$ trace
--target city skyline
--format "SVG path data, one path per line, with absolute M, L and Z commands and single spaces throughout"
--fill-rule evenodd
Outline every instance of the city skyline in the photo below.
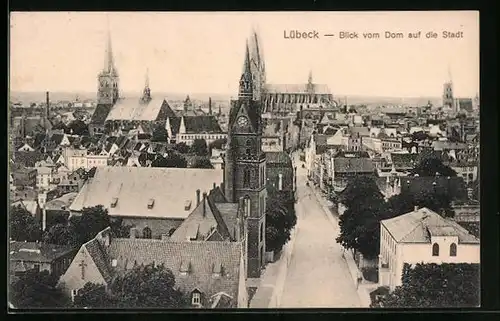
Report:
M 306 83 L 309 70 L 313 73 L 313 82 L 328 84 L 333 95 L 395 96 L 400 97 L 440 96 L 451 71 L 456 96 L 473 98 L 479 91 L 479 17 L 477 12 L 344 12 L 220 13 L 73 13 L 12 13 L 10 25 L 10 87 L 11 91 L 34 92 L 38 91 L 97 92 L 97 74 L 103 67 L 108 22 L 110 29 L 116 65 L 120 76 L 120 91 L 141 93 L 148 68 L 152 92 L 175 92 L 212 93 L 232 95 L 236 94 L 244 56 L 245 42 L 253 27 L 257 29 L 262 41 L 268 83 Z M 337 34 L 342 31 L 383 33 L 384 29 L 396 32 L 435 31 L 439 34 L 442 30 L 463 31 L 463 39 L 388 39 L 368 40 L 358 39 L 342 40 L 337 37 L 321 37 L 327 33 Z M 285 39 L 284 33 L 291 30 L 308 31 L 318 30 L 321 39 Z

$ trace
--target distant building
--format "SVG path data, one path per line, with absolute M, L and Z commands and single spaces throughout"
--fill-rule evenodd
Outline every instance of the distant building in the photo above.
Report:
M 275 191 L 284 193 L 293 199 L 296 188 L 296 177 L 294 168 L 290 156 L 285 152 L 266 152 L 266 185 L 269 191 Z
M 70 265 L 60 280 L 59 285 L 65 292 L 73 297 L 88 282 L 109 286 L 116 275 L 127 271 L 138 265 L 161 264 L 172 271 L 176 282 L 181 291 L 188 294 L 192 308 L 248 308 L 248 297 L 246 285 L 245 251 L 243 242 L 222 242 L 218 241 L 196 242 L 183 241 L 179 242 L 171 242 L 164 240 L 151 239 L 119 238 L 113 238 L 109 228 L 99 233 L 95 238 L 82 245 Z
M 212 115 L 207 116 L 203 115 L 201 116 L 191 116 L 167 117 L 165 126 L 168 134 L 168 143 L 184 143 L 190 147 L 196 139 L 204 139 L 209 144 L 217 140 L 227 138 L 227 134 L 223 132 L 219 125 L 216 117 Z
M 72 215 L 78 215 L 83 208 L 101 205 L 108 210 L 110 216 L 123 218 L 124 224 L 134 225 L 140 232 L 147 228 L 151 229 L 152 238 L 160 238 L 162 234 L 166 234 L 173 228 L 177 228 L 188 215 L 192 212 L 196 205 L 196 190 L 208 191 L 212 188 L 214 183 L 219 185 L 223 180 L 222 170 L 207 169 L 158 168 L 150 167 L 102 167 L 97 169 L 94 177 L 89 179 L 71 205 L 70 210 Z
M 480 240 L 451 219 L 445 219 L 438 214 L 426 208 L 416 209 L 412 212 L 389 219 L 380 221 L 379 285 L 387 286 L 392 290 L 402 284 L 401 277 L 404 264 L 433 263 L 480 263 Z
M 16 188 L 21 187 L 35 187 L 37 182 L 37 170 L 34 168 L 21 168 L 12 172 L 13 182 L 13 184 Z
M 76 249 L 67 246 L 63 246 L 34 242 L 22 242 L 10 241 L 9 246 L 9 250 L 10 270 L 11 276 L 19 276 L 26 272 L 31 270 L 42 271 L 47 271 L 57 278 L 64 273 L 69 266 L 73 258 L 76 253 Z

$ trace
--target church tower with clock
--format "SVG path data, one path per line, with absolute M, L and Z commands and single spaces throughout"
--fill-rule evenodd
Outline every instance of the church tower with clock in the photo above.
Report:
M 250 58 L 249 48 L 247 42 L 243 72 L 240 79 L 238 99 L 232 102 L 229 115 L 228 134 L 228 140 L 224 164 L 224 183 L 225 195 L 229 202 L 236 203 L 242 196 L 246 201 L 248 231 L 247 242 L 248 278 L 259 278 L 261 269 L 264 265 L 265 243 L 265 213 L 267 192 L 265 183 L 266 163 L 265 153 L 261 150 L 262 130 L 261 107 L 260 101 L 255 99 L 255 91 Z
M 98 78 L 98 95 L 97 99 L 99 104 L 108 105 L 114 105 L 119 98 L 119 76 L 116 68 L 114 63 L 114 59 L 112 49 L 110 33 L 108 29 L 107 46 L 105 53 L 105 61 L 103 70 L 99 73 Z

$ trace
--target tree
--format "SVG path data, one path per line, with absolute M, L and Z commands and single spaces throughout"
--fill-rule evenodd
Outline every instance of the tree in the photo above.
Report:
M 412 132 L 411 139 L 413 141 L 421 141 L 429 139 L 429 135 L 426 133 L 422 131 L 418 131 L 413 133 Z
M 76 135 L 89 135 L 89 131 L 87 123 L 86 125 L 82 120 L 76 119 L 69 124 L 69 125 L 67 129 L 67 132 Z
M 167 142 L 168 137 L 168 133 L 166 129 L 162 126 L 158 126 L 154 129 L 151 140 L 153 142 Z
M 222 149 L 227 143 L 227 138 L 220 138 L 222 139 L 218 139 L 210 143 L 209 146 L 210 150 L 214 149 Z
M 208 154 L 207 142 L 203 139 L 196 139 L 192 142 L 194 143 L 191 145 L 190 151 L 198 156 L 207 156 Z
M 280 252 L 282 248 L 290 239 L 290 234 L 297 221 L 294 205 L 294 199 L 289 197 L 284 193 L 273 193 L 269 198 L 266 205 L 266 249 L 270 251 Z
M 347 249 L 354 249 L 360 252 L 367 258 L 374 258 L 379 254 L 380 220 L 388 218 L 389 212 L 383 196 L 372 177 L 364 176 L 357 176 L 350 181 L 340 196 L 340 199 L 347 209 L 339 218 L 340 234 L 335 240 Z
M 444 165 L 440 159 L 434 156 L 429 156 L 421 159 L 419 163 L 416 166 L 411 172 L 413 174 L 417 174 L 420 176 L 434 176 L 438 173 L 443 176 L 456 176 L 456 172 L 448 166 Z
M 118 307 L 137 308 L 182 308 L 186 306 L 186 299 L 183 293 L 175 287 L 175 278 L 171 271 L 162 265 L 156 266 L 153 263 L 145 266 L 141 265 L 136 267 L 122 275 L 118 275 L 112 283 L 110 287 L 113 299 Z
M 57 224 L 48 229 L 43 236 L 43 241 L 48 243 L 78 247 L 95 237 L 100 232 L 109 226 L 116 237 L 128 237 L 131 225 L 123 225 L 123 222 L 121 218 L 113 218 L 109 216 L 108 211 L 101 205 L 92 207 L 84 208 L 80 216 L 72 216 L 67 224 Z
M 11 303 L 18 308 L 46 308 L 67 307 L 71 300 L 59 289 L 55 287 L 58 279 L 47 271 L 39 272 L 35 270 L 29 270 L 21 275 L 11 286 L 11 289 L 9 295 Z
M 181 155 L 177 153 L 173 152 L 171 153 L 169 153 L 169 154 L 166 158 L 160 155 L 157 156 L 157 157 L 151 164 L 152 167 L 168 167 L 183 168 L 187 168 L 187 162 L 185 158 Z
M 10 239 L 17 241 L 25 241 L 32 242 L 40 240 L 41 236 L 41 224 L 36 221 L 35 217 L 23 207 L 19 205 L 10 207 L 9 220 Z
M 70 220 L 70 226 L 72 231 L 75 235 L 79 245 L 83 244 L 94 238 L 98 233 L 106 228 L 111 226 L 111 222 L 110 217 L 108 214 L 108 210 L 101 205 L 91 207 L 83 208 L 80 216 L 72 216 Z
M 207 169 L 212 169 L 214 168 L 212 164 L 208 158 L 204 157 L 203 158 L 199 158 L 197 159 L 192 167 L 194 168 Z
M 113 306 L 114 302 L 106 291 L 105 285 L 100 284 L 96 284 L 89 282 L 84 285 L 84 287 L 78 290 L 77 294 L 74 298 L 74 306 L 81 308 L 109 308 Z
M 432 264 L 416 264 L 413 268 L 409 264 L 405 264 L 402 276 L 402 285 L 397 287 L 394 291 L 381 299 L 381 306 L 385 308 L 453 308 L 479 307 L 480 281 L 480 269 L 479 264 L 454 264 L 448 263 L 436 264 Z
M 189 146 L 187 146 L 187 144 L 183 142 L 179 142 L 181 143 L 176 144 L 174 148 L 177 151 L 182 154 L 185 154 L 189 152 Z
M 56 224 L 52 226 L 44 232 L 42 239 L 44 243 L 50 244 L 63 245 L 63 246 L 68 245 L 77 245 L 78 241 L 70 227 L 67 223 L 63 224 Z

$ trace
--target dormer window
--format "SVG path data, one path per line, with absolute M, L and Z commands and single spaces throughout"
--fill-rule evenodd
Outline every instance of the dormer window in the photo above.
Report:
M 190 262 L 188 261 L 182 261 L 180 268 L 180 273 L 182 276 L 186 276 L 189 273 L 190 269 Z
M 115 208 L 117 204 L 118 200 L 118 198 L 113 198 L 110 205 L 111 205 L 111 208 Z
M 200 293 L 196 292 L 193 292 L 192 297 L 192 305 L 201 305 L 201 297 Z
M 154 205 L 155 200 L 153 199 L 149 199 L 148 203 L 147 205 L 148 209 L 152 209 Z
M 191 202 L 192 204 L 191 200 L 186 200 L 185 202 L 184 209 L 185 207 L 185 211 L 189 211 L 191 207 Z

